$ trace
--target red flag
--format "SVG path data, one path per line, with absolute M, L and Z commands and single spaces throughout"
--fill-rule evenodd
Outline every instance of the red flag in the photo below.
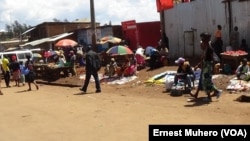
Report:
M 161 5 L 160 0 L 156 0 L 157 12 L 163 11 L 161 9 Z
M 173 0 L 156 0 L 157 10 L 159 12 L 160 12 L 167 9 L 173 8 L 174 4 L 173 5 Z

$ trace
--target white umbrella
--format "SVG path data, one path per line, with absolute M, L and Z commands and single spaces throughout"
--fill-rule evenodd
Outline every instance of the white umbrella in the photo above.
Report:
M 42 55 L 38 53 L 33 53 L 33 58 L 42 58 Z

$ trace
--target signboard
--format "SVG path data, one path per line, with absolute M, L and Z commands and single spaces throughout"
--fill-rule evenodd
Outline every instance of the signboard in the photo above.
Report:
M 131 20 L 129 21 L 125 21 L 121 23 L 122 25 L 122 29 L 125 30 L 136 29 L 136 21 L 135 20 Z

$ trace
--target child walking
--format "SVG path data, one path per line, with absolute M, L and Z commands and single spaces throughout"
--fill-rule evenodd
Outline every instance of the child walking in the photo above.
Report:
M 24 87 L 25 85 L 25 76 L 26 72 L 25 71 L 25 67 L 23 61 L 20 61 L 20 68 L 21 72 L 20 77 L 20 85 L 21 83 Z

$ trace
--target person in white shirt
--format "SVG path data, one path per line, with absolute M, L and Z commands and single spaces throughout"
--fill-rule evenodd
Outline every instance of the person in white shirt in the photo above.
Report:
M 63 55 L 59 55 L 59 61 L 58 59 L 59 62 L 58 63 L 59 67 L 63 67 L 66 62 L 66 61 Z

